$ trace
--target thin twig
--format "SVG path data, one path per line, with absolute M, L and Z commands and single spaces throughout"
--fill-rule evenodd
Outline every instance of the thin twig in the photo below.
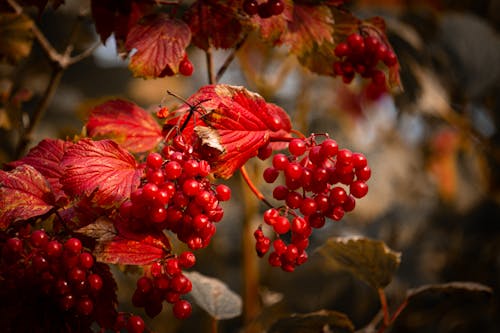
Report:
M 207 67 L 208 76 L 209 84 L 215 84 L 216 82 L 216 80 L 214 72 L 213 63 L 212 53 L 212 49 L 209 45 L 209 48 L 205 51 Z
M 378 293 L 381 305 L 382 310 L 384 314 L 384 323 L 387 327 L 388 326 L 390 322 L 390 318 L 387 300 L 385 293 L 383 288 L 378 288 Z
M 271 208 L 275 208 L 274 207 L 264 196 L 255 186 L 251 180 L 246 170 L 245 166 L 241 166 L 243 167 L 240 167 L 240 171 L 243 178 L 250 189 L 255 195 L 258 199 Z
M 224 74 L 236 56 L 236 54 L 243 45 L 247 39 L 247 35 L 245 35 L 235 46 L 224 62 L 222 66 L 219 69 L 215 78 L 215 82 L 219 82 L 221 78 Z

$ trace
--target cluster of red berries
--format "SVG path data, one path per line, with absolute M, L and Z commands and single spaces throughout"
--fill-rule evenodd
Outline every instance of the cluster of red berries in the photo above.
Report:
M 97 321 L 100 325 L 105 327 L 104 323 L 109 323 L 109 314 L 116 314 L 113 301 L 103 299 L 109 296 L 105 287 L 106 281 L 102 274 L 104 265 L 95 263 L 93 255 L 83 249 L 81 241 L 77 238 L 69 238 L 64 243 L 52 238 L 42 229 L 26 233 L 22 236 L 8 238 L 1 247 L 0 270 L 0 288 L 5 292 L 16 291 L 15 299 L 21 299 L 25 296 L 28 304 L 34 300 L 39 300 L 44 307 L 53 306 L 58 309 L 61 314 L 61 320 L 66 322 L 66 325 L 90 326 L 92 322 Z M 1 300 L 9 303 L 9 298 L 4 295 Z M 102 309 L 104 304 L 108 304 L 110 308 Z
M 191 281 L 182 273 L 181 269 L 186 269 L 191 267 L 195 264 L 196 258 L 192 252 L 184 252 L 178 257 L 167 258 L 164 262 L 156 262 L 151 265 L 149 272 L 137 280 L 136 289 L 133 295 L 132 300 L 133 305 L 137 307 L 144 307 L 147 315 L 152 318 L 156 316 L 162 311 L 163 305 L 163 300 L 173 305 L 172 310 L 175 317 L 179 319 L 184 319 L 190 316 L 192 311 L 191 304 L 186 300 L 179 298 L 183 295 L 191 291 L 192 287 Z
M 397 57 L 394 52 L 376 38 L 372 36 L 365 36 L 355 33 L 348 36 L 345 42 L 339 43 L 334 50 L 335 54 L 340 60 L 335 62 L 333 65 L 335 75 L 342 76 L 344 83 L 351 83 L 356 73 L 367 79 L 372 79 L 367 89 L 371 93 L 368 95 L 375 98 L 387 90 L 385 73 L 377 67 L 380 61 L 388 67 L 395 66 L 398 62 Z
M 251 16 L 258 14 L 259 17 L 265 19 L 274 16 L 279 15 L 284 12 L 285 5 L 283 0 L 268 0 L 260 3 L 256 0 L 244 0 L 243 4 L 243 8 L 246 13 Z
M 353 210 L 355 206 L 355 200 L 364 197 L 368 191 L 367 181 L 371 175 L 371 170 L 364 155 L 358 153 L 354 153 L 347 149 L 339 149 L 336 140 L 327 138 L 321 144 L 317 144 L 314 135 L 307 139 L 291 139 L 288 148 L 290 155 L 280 154 L 273 155 L 272 166 L 265 169 L 263 175 L 265 182 L 274 183 L 278 178 L 280 174 L 284 174 L 284 185 L 279 185 L 274 188 L 273 195 L 274 199 L 284 201 L 284 205 L 278 209 L 274 208 L 268 209 L 264 214 L 264 222 L 273 228 L 278 237 L 291 233 L 290 242 L 288 246 L 280 237 L 272 243 L 273 251 L 268 258 L 271 265 L 280 267 L 286 271 L 293 271 L 296 266 L 304 263 L 307 259 L 306 250 L 309 244 L 309 239 L 313 228 L 320 228 L 324 226 L 327 218 L 338 221 L 343 217 L 345 213 Z M 255 232 L 257 254 L 262 257 L 271 249 L 271 241 L 260 229 Z
M 210 167 L 207 161 L 193 157 L 191 146 L 187 147 L 183 142 L 182 136 L 177 136 L 172 145 L 167 146 L 163 151 L 165 158 L 159 153 L 149 153 L 146 162 L 146 175 L 144 184 L 133 192 L 129 201 L 124 202 L 120 208 L 121 215 L 127 219 L 131 229 L 155 228 L 159 230 L 169 230 L 176 234 L 179 240 L 187 244 L 190 249 L 195 250 L 207 247 L 216 230 L 214 223 L 219 222 L 223 216 L 223 210 L 219 202 L 229 200 L 231 195 L 230 188 L 223 184 L 213 185 L 207 177 L 210 172 Z

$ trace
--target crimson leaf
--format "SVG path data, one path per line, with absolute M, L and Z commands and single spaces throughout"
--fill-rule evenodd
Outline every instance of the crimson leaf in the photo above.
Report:
M 122 147 L 134 153 L 144 152 L 152 149 L 159 143 L 162 138 L 160 127 L 153 117 L 143 109 L 131 102 L 123 100 L 118 99 L 111 100 L 97 106 L 91 110 L 90 116 L 86 125 L 87 133 L 90 137 L 96 138 L 103 137 L 109 138 L 115 141 Z
M 204 86 L 187 101 L 193 106 L 201 102 L 201 107 L 204 113 L 203 118 L 204 123 L 197 122 L 194 130 L 201 140 L 203 146 L 218 150 L 221 154 L 217 154 L 210 160 L 213 172 L 219 177 L 228 178 L 252 157 L 256 156 L 259 148 L 267 144 L 273 138 L 279 139 L 288 136 L 291 129 L 291 122 L 285 111 L 277 105 L 267 102 L 258 94 L 249 91 L 243 87 L 223 84 Z M 189 111 L 189 106 L 183 106 L 177 111 L 184 112 Z
M 61 166 L 61 162 L 65 152 L 72 144 L 71 142 L 65 141 L 58 139 L 45 139 L 40 142 L 28 152 L 28 154 L 20 160 L 9 163 L 9 166 L 16 167 L 22 164 L 28 164 L 32 166 L 44 176 L 50 184 L 57 198 L 66 196 L 62 190 L 62 184 L 60 183 L 60 179 L 63 173 L 63 170 Z
M 128 51 L 137 50 L 132 56 L 129 67 L 135 76 L 149 78 L 163 77 L 169 73 L 177 73 L 179 65 L 185 54 L 185 49 L 189 45 L 191 38 L 191 32 L 189 26 L 182 21 L 175 19 L 171 19 L 168 15 L 159 13 L 145 17 L 132 27 L 127 36 L 125 47 Z
M 101 206 L 112 206 L 118 204 L 130 196 L 130 193 L 139 186 L 142 169 L 140 169 L 132 155 L 118 146 L 118 144 L 111 140 L 93 141 L 89 139 L 83 139 L 69 147 L 63 158 L 61 165 L 64 169 L 64 173 L 61 179 L 64 191 L 70 195 L 76 196 L 81 195 L 92 196 L 94 201 Z
M 77 232 L 95 239 L 97 244 L 95 248 L 94 253 L 98 261 L 106 263 L 117 264 L 142 265 L 149 264 L 154 261 L 163 258 L 170 250 L 170 243 L 164 234 L 160 232 L 153 232 L 145 233 L 126 230 L 124 221 L 119 221 L 115 224 L 107 218 L 100 218 L 93 223 L 81 228 Z
M 4 229 L 14 222 L 27 219 L 45 214 L 54 207 L 55 199 L 49 184 L 42 174 L 33 167 L 29 165 L 21 165 L 16 168 L 8 172 L 0 170 L 0 228 Z

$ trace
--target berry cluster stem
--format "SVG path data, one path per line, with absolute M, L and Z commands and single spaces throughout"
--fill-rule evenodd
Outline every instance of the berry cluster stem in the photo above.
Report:
M 256 187 L 251 180 L 245 167 L 243 165 L 240 169 L 241 174 L 244 180 L 250 189 L 258 199 L 271 208 L 275 208 L 274 207 L 264 196 Z

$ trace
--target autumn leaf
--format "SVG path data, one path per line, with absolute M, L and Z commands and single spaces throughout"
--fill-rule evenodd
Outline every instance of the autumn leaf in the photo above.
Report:
M 13 223 L 19 221 L 42 215 L 50 211 L 55 206 L 55 199 L 50 186 L 48 182 L 42 174 L 33 167 L 29 165 L 23 164 L 8 172 L 0 170 L 0 229 L 4 229 Z
M 127 35 L 130 30 L 142 16 L 146 15 L 151 9 L 154 4 L 154 0 L 124 0 L 120 1 L 112 0 L 91 0 L 91 11 L 93 20 L 95 24 L 96 30 L 100 37 L 103 44 L 113 33 L 116 40 L 119 51 L 125 42 Z
M 283 12 L 279 15 L 274 15 L 270 17 L 266 18 L 262 18 L 258 15 L 254 15 L 250 18 L 253 25 L 258 27 L 258 31 L 261 39 L 274 45 L 279 45 L 283 42 L 281 37 L 286 33 L 288 26 L 288 22 L 292 21 L 294 4 L 291 0 L 283 0 L 284 6 Z
M 114 140 L 123 148 L 134 153 L 138 153 L 148 151 L 155 148 L 162 138 L 160 127 L 153 117 L 143 109 L 131 102 L 118 99 L 116 100 L 111 100 L 99 105 L 92 109 L 86 125 L 87 133 L 90 137 L 97 138 L 105 137 Z
M 240 296 L 229 289 L 227 285 L 221 281 L 215 278 L 208 277 L 197 272 L 185 272 L 184 274 L 192 283 L 192 290 L 190 294 L 198 305 L 202 308 L 213 318 L 217 320 L 229 319 L 241 315 L 242 311 L 242 300 Z
M 17 64 L 21 60 L 30 54 L 33 40 L 32 28 L 34 24 L 32 20 L 27 16 L 23 14 L 19 14 L 2 12 L 0 15 L 0 60 L 13 64 Z
M 283 37 L 283 42 L 290 46 L 291 53 L 300 54 L 312 49 L 316 45 L 321 45 L 324 43 L 333 43 L 334 23 L 333 17 L 330 9 L 326 6 L 315 6 L 295 4 L 293 8 L 293 15 L 292 20 L 288 22 L 287 31 Z
M 94 201 L 101 206 L 115 206 L 130 196 L 130 193 L 139 186 L 142 169 L 138 167 L 136 162 L 132 155 L 118 146 L 118 144 L 111 140 L 93 141 L 89 139 L 83 139 L 68 148 L 61 163 L 64 173 L 61 179 L 64 191 L 68 194 L 74 196 L 92 196 Z
M 9 163 L 8 166 L 12 167 L 16 167 L 23 164 L 27 164 L 32 166 L 44 176 L 50 184 L 54 194 L 58 200 L 61 198 L 65 197 L 60 179 L 63 174 L 63 170 L 61 166 L 61 162 L 65 152 L 72 144 L 71 142 L 65 141 L 58 139 L 44 139 L 35 146 L 36 147 L 31 148 L 27 155 L 20 160 Z
M 360 237 L 341 237 L 337 238 L 330 238 L 318 251 L 328 259 L 331 264 L 336 268 L 349 271 L 358 278 L 375 288 L 382 288 L 388 285 L 391 281 L 394 274 L 400 263 L 401 253 L 391 250 L 384 242 Z
M 266 102 L 263 97 L 240 86 L 235 86 L 221 84 L 204 86 L 187 100 L 192 106 L 201 102 L 201 108 L 203 115 L 203 123 L 194 129 L 202 141 L 202 146 L 216 148 L 220 153 L 210 160 L 213 172 L 219 177 L 228 178 L 249 159 L 257 155 L 259 148 L 267 144 L 273 138 L 277 139 L 289 136 L 291 129 L 291 122 L 285 111 L 277 105 Z M 189 106 L 185 105 L 179 109 L 180 113 L 189 111 Z
M 171 19 L 168 15 L 159 13 L 145 17 L 132 27 L 127 36 L 125 46 L 128 51 L 136 50 L 131 57 L 129 67 L 133 74 L 138 77 L 151 78 L 163 77 L 170 71 L 177 74 L 179 65 L 186 52 L 185 49 L 189 45 L 191 38 L 191 32 L 189 26 L 184 22 L 177 19 Z
M 126 221 L 112 221 L 102 216 L 94 222 L 76 231 L 76 232 L 95 239 L 96 243 L 94 254 L 97 260 L 101 262 L 115 264 L 142 265 L 149 264 L 154 261 L 164 257 L 170 250 L 170 243 L 164 234 L 158 231 L 149 233 L 133 232 L 125 228 Z

